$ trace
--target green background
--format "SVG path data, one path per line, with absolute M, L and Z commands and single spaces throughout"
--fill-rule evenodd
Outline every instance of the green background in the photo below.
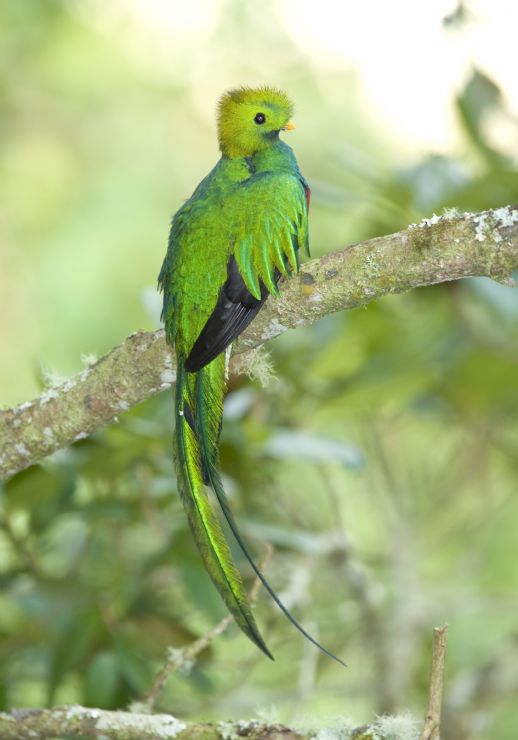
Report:
M 266 389 L 244 378 L 232 379 L 220 454 L 232 505 L 247 540 L 259 558 L 264 540 L 275 546 L 266 575 L 303 625 L 350 665 L 346 670 L 314 652 L 262 593 L 255 611 L 276 661 L 270 664 L 233 626 L 204 651 L 192 669 L 172 676 L 158 706 L 183 718 L 240 718 L 259 715 L 289 721 L 345 715 L 360 723 L 380 713 L 410 710 L 418 718 L 425 713 L 432 627 L 449 622 L 444 738 L 513 739 L 518 735 L 517 631 L 518 293 L 483 279 L 423 289 L 327 318 L 315 326 L 288 333 L 270 344 L 275 375 Z M 7 407 L 36 395 L 45 385 L 82 369 L 82 355 L 102 355 L 134 330 L 157 328 L 159 305 L 154 286 L 165 249 L 169 217 L 217 159 L 214 112 L 220 92 L 234 84 L 270 83 L 286 88 L 295 101 L 297 130 L 288 138 L 312 187 L 311 244 L 314 256 L 369 237 L 394 231 L 448 206 L 474 211 L 518 202 L 518 174 L 513 156 L 496 146 L 491 124 L 493 114 L 506 115 L 506 102 L 497 82 L 474 68 L 452 104 L 459 148 L 449 155 L 413 151 L 368 110 L 354 69 L 322 71 L 275 21 L 274 3 L 227 2 L 219 6 L 202 46 L 174 45 L 151 56 L 138 45 L 146 30 L 101 12 L 95 2 L 0 2 L 0 403 Z M 201 566 L 176 495 L 170 450 L 172 406 L 168 392 L 122 416 L 118 424 L 16 476 L 0 490 L 0 708 L 74 702 L 115 709 L 142 698 L 170 645 L 180 648 L 208 630 L 226 613 Z

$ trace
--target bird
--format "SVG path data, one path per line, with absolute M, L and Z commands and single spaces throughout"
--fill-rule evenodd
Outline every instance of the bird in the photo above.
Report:
M 293 105 L 286 93 L 271 86 L 244 87 L 228 90 L 219 100 L 217 118 L 220 159 L 171 219 L 167 252 L 157 281 L 164 297 L 162 315 L 167 343 L 176 351 L 175 426 L 173 446 L 178 489 L 196 545 L 207 571 L 240 629 L 267 657 L 274 659 L 258 629 L 242 580 L 208 495 L 211 488 L 231 531 L 251 567 L 279 608 L 302 634 L 326 654 L 345 665 L 343 661 L 318 643 L 291 615 L 259 569 L 241 537 L 226 496 L 218 466 L 218 451 L 230 347 L 261 309 L 269 295 L 279 296 L 279 281 L 298 271 L 301 250 L 309 254 L 308 233 L 309 185 L 301 173 L 293 151 L 278 135 L 295 129 L 292 119 Z

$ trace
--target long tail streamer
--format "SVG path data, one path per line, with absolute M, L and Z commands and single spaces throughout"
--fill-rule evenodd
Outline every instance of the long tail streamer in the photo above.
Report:
M 215 585 L 240 628 L 268 657 L 273 658 L 257 628 L 240 575 L 234 563 L 220 525 L 211 508 L 206 486 L 210 486 L 216 496 L 228 525 L 244 555 L 269 594 L 294 627 L 307 639 L 324 653 L 342 665 L 346 665 L 342 660 L 325 648 L 302 627 L 282 602 L 259 569 L 243 541 L 229 506 L 217 467 L 219 438 L 221 427 L 225 386 L 225 355 L 222 354 L 196 373 L 190 373 L 179 363 L 177 374 L 175 451 L 178 463 L 177 468 L 181 471 L 180 492 L 195 539 L 207 569 Z

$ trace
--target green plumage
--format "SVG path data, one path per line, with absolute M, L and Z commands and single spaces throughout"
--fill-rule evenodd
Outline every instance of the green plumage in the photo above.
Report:
M 293 128 L 289 120 L 293 108 L 285 94 L 270 88 L 243 88 L 226 94 L 220 101 L 218 125 L 221 159 L 174 216 L 171 226 L 168 251 L 159 276 L 159 284 L 164 294 L 163 315 L 168 343 L 175 346 L 177 358 L 174 449 L 179 490 L 197 546 L 213 582 L 242 630 L 258 647 L 271 657 L 254 620 L 242 582 L 219 523 L 211 508 L 207 488 L 212 488 L 239 545 L 272 596 L 293 623 L 314 642 L 286 610 L 258 570 L 241 539 L 227 503 L 217 468 L 219 434 L 221 427 L 225 381 L 226 349 L 255 316 L 269 293 L 278 295 L 277 279 L 298 270 L 298 251 L 308 248 L 308 212 L 309 190 L 291 149 L 278 138 L 280 130 Z
M 259 280 L 263 280 L 270 293 L 279 294 L 272 276 L 276 267 L 284 277 L 297 268 L 297 250 L 299 245 L 307 249 L 308 234 L 306 201 L 303 181 L 291 148 L 277 139 L 268 150 L 249 158 L 229 159 L 223 156 L 174 217 L 170 233 L 169 248 L 159 279 L 164 292 L 164 317 L 168 341 L 187 356 L 195 341 L 215 307 L 220 289 L 227 277 L 227 265 L 230 255 L 234 255 L 247 288 L 254 297 L 260 298 Z
M 215 463 L 215 446 L 219 432 L 215 430 L 221 420 L 224 385 L 225 356 L 221 355 L 195 375 L 187 372 L 179 362 L 177 373 L 176 400 L 176 422 L 174 443 L 175 457 L 178 474 L 179 489 L 193 535 L 208 571 L 216 587 L 239 625 L 255 644 L 268 655 L 268 650 L 261 637 L 252 614 L 239 572 L 235 566 L 220 525 L 212 510 L 204 480 L 207 476 L 202 461 L 208 459 Z M 186 406 L 195 410 L 197 427 L 195 432 L 185 417 Z M 201 402 L 196 399 L 197 394 L 202 396 Z

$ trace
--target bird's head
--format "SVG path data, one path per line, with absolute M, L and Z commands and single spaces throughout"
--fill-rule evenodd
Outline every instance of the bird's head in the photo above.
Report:
M 226 92 L 219 101 L 218 120 L 218 133 L 219 143 L 222 154 L 230 158 L 251 156 L 275 143 L 281 130 L 292 130 L 295 126 L 290 120 L 293 109 L 293 105 L 285 93 L 279 90 L 265 86 L 258 88 L 243 87 Z

